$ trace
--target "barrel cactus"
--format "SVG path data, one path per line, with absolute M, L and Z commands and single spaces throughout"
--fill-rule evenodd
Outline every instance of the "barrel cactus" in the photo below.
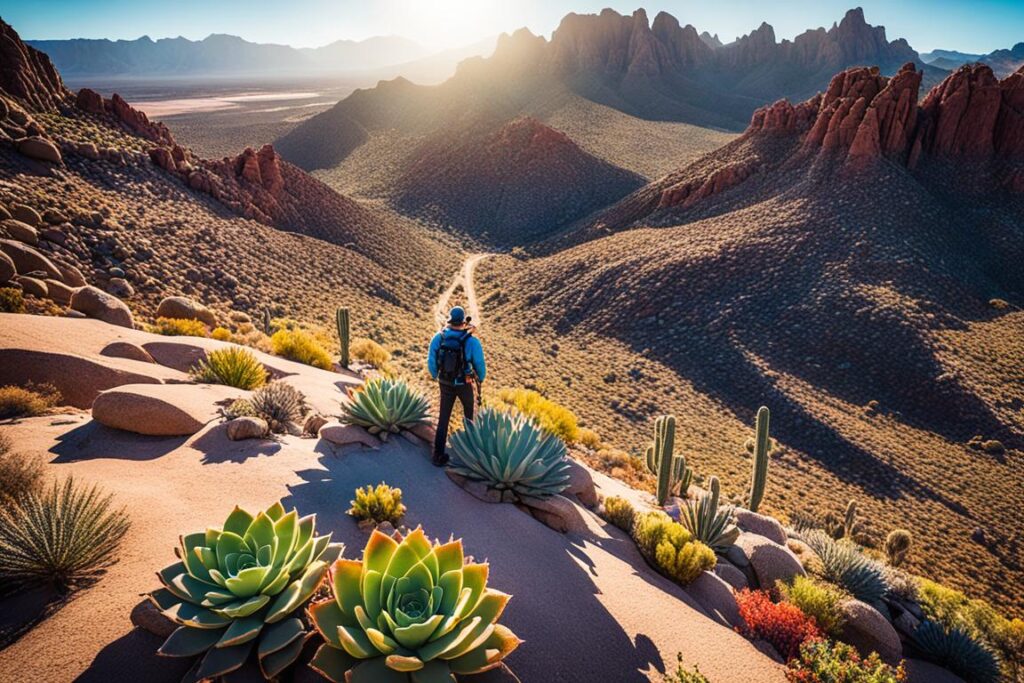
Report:
M 471 422 L 467 421 L 464 429 L 451 436 L 451 445 L 454 455 L 449 467 L 457 474 L 486 483 L 492 489 L 511 492 L 517 496 L 548 497 L 561 492 L 569 485 L 570 467 L 566 459 L 566 446 L 560 439 L 544 431 L 533 422 L 519 414 L 486 408 Z
M 236 506 L 221 527 L 182 536 L 176 552 L 180 561 L 157 572 L 163 587 L 148 595 L 151 601 L 179 626 L 157 651 L 160 655 L 176 657 L 203 656 L 196 670 L 196 679 L 215 678 L 241 668 L 255 649 L 261 671 L 268 680 L 274 678 L 298 658 L 307 633 L 302 621 L 292 614 L 311 598 L 327 573 L 329 564 L 339 556 L 344 546 L 330 543 L 330 535 L 315 536 L 315 516 L 299 517 L 295 509 L 287 513 L 279 501 L 265 511 L 252 514 Z
M 350 401 L 342 405 L 342 422 L 365 427 L 370 433 L 380 435 L 383 440 L 391 433 L 396 433 L 428 421 L 429 402 L 422 394 L 414 390 L 405 381 L 389 379 L 375 379 L 368 382 L 360 389 L 350 392 Z
M 488 564 L 465 563 L 461 539 L 442 544 L 429 541 L 419 527 L 404 538 L 397 532 L 393 537 L 374 530 L 365 548 L 362 560 L 338 559 L 331 568 L 332 598 L 314 603 L 307 609 L 311 621 L 325 640 L 309 665 L 334 683 L 452 683 L 454 674 L 464 676 L 496 668 L 522 642 L 506 627 L 496 623 L 508 602 L 510 595 L 487 587 Z

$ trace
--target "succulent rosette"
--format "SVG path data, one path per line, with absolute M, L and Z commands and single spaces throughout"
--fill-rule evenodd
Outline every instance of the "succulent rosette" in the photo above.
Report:
M 335 683 L 452 683 L 454 676 L 480 673 L 498 666 L 521 642 L 508 628 L 496 623 L 511 596 L 487 587 L 488 565 L 465 561 L 461 539 L 446 543 L 430 542 L 420 527 L 404 537 L 375 531 L 367 543 L 362 560 L 338 559 L 331 568 L 332 598 L 311 604 L 307 614 L 326 642 L 319 648 L 310 666 Z
M 308 635 L 303 621 L 292 614 L 309 600 L 326 575 L 330 563 L 340 555 L 344 545 L 330 543 L 330 535 L 315 536 L 315 514 L 300 518 L 294 509 L 287 513 L 279 501 L 265 511 L 252 514 L 236 506 L 221 527 L 182 536 L 176 553 L 181 560 L 157 573 L 163 587 L 150 594 L 151 601 L 179 626 L 157 651 L 162 655 L 180 657 L 203 656 L 194 672 L 197 679 L 216 678 L 242 667 L 254 649 L 264 676 L 272 679 L 296 660 Z

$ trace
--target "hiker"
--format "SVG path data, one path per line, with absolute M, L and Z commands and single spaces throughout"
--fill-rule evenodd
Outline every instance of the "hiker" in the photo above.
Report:
M 466 420 L 472 420 L 474 412 L 474 381 L 478 386 L 478 392 L 486 374 L 486 369 L 481 341 L 472 336 L 475 329 L 462 307 L 451 308 L 446 327 L 435 335 L 430 344 L 427 361 L 430 375 L 439 382 L 440 394 L 440 407 L 432 460 L 433 464 L 440 467 L 447 463 L 449 459 L 446 449 L 450 418 L 456 399 L 461 402 Z

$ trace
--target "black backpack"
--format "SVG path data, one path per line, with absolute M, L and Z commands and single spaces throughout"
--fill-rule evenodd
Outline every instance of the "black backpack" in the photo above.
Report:
M 466 369 L 465 346 L 472 333 L 466 332 L 458 337 L 442 332 L 442 338 L 436 353 L 436 361 L 438 372 L 438 380 L 445 384 L 453 384 L 458 380 L 464 380 L 467 374 Z

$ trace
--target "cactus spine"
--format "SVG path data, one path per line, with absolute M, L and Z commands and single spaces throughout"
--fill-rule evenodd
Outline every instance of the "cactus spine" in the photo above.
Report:
M 340 364 L 343 369 L 348 369 L 350 360 L 349 353 L 350 332 L 349 317 L 349 308 L 338 308 L 336 311 L 336 320 L 338 333 L 340 344 Z
M 659 506 L 664 506 L 670 494 L 674 492 L 685 480 L 692 477 L 692 472 L 689 472 L 683 457 L 674 455 L 675 426 L 675 417 L 670 415 L 657 418 L 655 422 L 655 439 L 653 444 L 646 449 L 646 462 L 649 471 L 657 476 L 657 501 Z
M 755 428 L 755 440 L 753 456 L 752 477 L 749 496 L 748 507 L 752 512 L 756 512 L 764 495 L 767 477 L 769 448 L 770 450 L 769 429 L 770 412 L 767 407 L 761 406 L 757 412 Z

